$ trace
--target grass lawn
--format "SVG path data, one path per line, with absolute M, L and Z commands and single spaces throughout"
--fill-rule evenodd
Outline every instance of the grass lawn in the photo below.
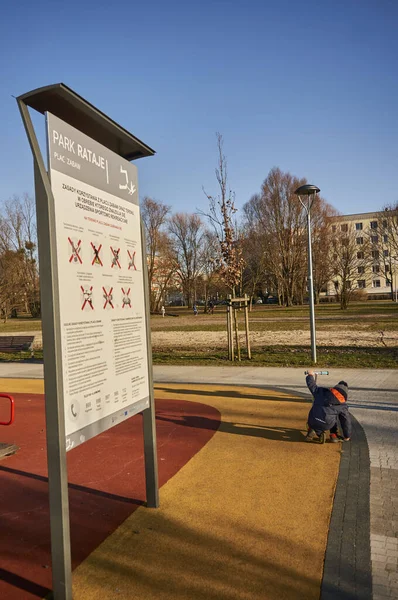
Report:
M 24 351 L 20 352 L 8 353 L 0 352 L 0 362 L 11 362 L 20 361 L 35 362 L 43 360 L 43 352 L 41 349 L 34 350 L 33 358 L 30 351 Z
M 21 317 L 13 319 L 8 319 L 5 323 L 1 321 L 0 324 L 0 335 L 4 333 L 9 333 L 13 332 L 17 333 L 20 332 L 41 331 L 41 320 L 25 317 Z
M 203 351 L 197 350 L 189 352 L 177 349 L 160 352 L 154 349 L 153 356 L 153 363 L 165 365 L 206 365 L 219 366 L 223 365 L 250 366 L 308 367 L 311 363 L 311 352 L 309 347 L 297 346 L 270 346 L 252 350 L 252 359 L 248 360 L 245 351 L 241 351 L 241 362 L 236 361 L 232 364 L 227 358 L 227 351 Z M 382 369 L 397 368 L 398 362 L 398 348 L 368 348 L 348 347 L 328 348 L 317 346 L 317 368 L 327 369 L 332 367 L 351 368 L 365 368 Z
M 347 310 L 342 311 L 337 304 L 322 304 L 315 307 L 316 325 L 317 330 L 341 332 L 342 347 L 327 347 L 317 346 L 318 367 L 398 368 L 398 347 L 356 347 L 344 346 L 344 331 L 394 332 L 398 330 L 398 303 L 390 301 L 370 301 L 350 304 Z M 194 316 L 191 309 L 184 307 L 168 307 L 165 319 L 159 315 L 151 315 L 151 331 L 203 331 L 226 331 L 226 307 L 220 304 L 213 314 L 204 314 L 201 306 L 199 316 Z M 280 307 L 273 305 L 256 305 L 249 315 L 250 330 L 275 332 L 305 330 L 309 329 L 309 306 Z M 294 345 L 294 335 L 290 346 L 267 346 L 252 349 L 252 360 L 248 362 L 243 349 L 241 363 L 236 361 L 234 365 L 285 366 L 308 366 L 311 361 L 310 347 Z M 197 348 L 187 351 L 177 346 L 166 350 L 154 348 L 153 355 L 154 364 L 186 364 L 220 365 L 231 364 L 226 357 L 228 350 L 208 351 Z M 16 318 L 0 324 L 0 333 L 41 331 L 41 321 L 37 319 Z M 30 359 L 30 353 L 16 353 L 14 354 L 0 354 L 0 361 Z M 244 328 L 244 311 L 239 314 L 240 330 Z M 35 351 L 35 360 L 42 357 L 41 351 Z

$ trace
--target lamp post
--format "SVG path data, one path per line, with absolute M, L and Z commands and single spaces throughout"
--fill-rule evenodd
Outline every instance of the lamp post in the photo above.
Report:
M 317 193 L 319 193 L 320 189 L 314 185 L 308 184 L 302 186 L 295 190 L 295 194 L 297 195 L 300 202 L 306 211 L 307 219 L 308 249 L 308 281 L 310 305 L 310 320 L 311 342 L 311 355 L 313 364 L 317 363 L 316 346 L 315 314 L 314 311 L 314 294 L 313 277 L 312 258 L 311 233 L 311 222 L 310 213 L 313 202 Z

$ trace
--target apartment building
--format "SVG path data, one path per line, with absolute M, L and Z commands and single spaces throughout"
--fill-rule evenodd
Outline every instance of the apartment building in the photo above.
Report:
M 398 211 L 379 211 L 381 212 L 363 213 L 330 217 L 332 236 L 338 237 L 341 242 L 346 242 L 347 251 L 352 258 L 350 265 L 349 284 L 351 289 L 362 290 L 370 299 L 378 297 L 385 298 L 391 297 L 391 292 L 396 293 L 398 274 L 398 258 L 395 254 L 391 231 L 391 219 L 398 219 Z M 341 279 L 336 268 L 336 274 L 327 285 L 326 296 L 335 296 L 341 283 Z M 332 260 L 337 261 L 340 257 L 334 253 Z

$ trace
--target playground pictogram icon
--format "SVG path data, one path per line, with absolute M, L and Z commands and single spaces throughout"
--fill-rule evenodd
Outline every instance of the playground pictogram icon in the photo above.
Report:
M 81 286 L 80 285 L 83 297 L 83 303 L 81 309 L 82 310 L 84 310 L 87 305 L 91 307 L 92 311 L 94 308 L 92 301 L 92 294 L 93 286 L 85 288 Z
M 129 271 L 132 267 L 135 270 L 137 270 L 137 268 L 135 264 L 135 260 L 136 252 L 135 250 L 132 254 L 128 249 L 127 251 L 129 259 L 128 265 L 128 269 Z
M 112 261 L 111 268 L 116 267 L 120 268 L 121 270 L 121 266 L 119 261 L 120 257 L 120 248 L 118 249 L 117 250 L 111 247 L 110 247 L 112 255 Z
M 104 309 L 107 307 L 108 303 L 112 309 L 114 308 L 113 301 L 113 297 L 112 293 L 113 291 L 113 287 L 109 289 L 109 291 L 108 292 L 104 286 L 102 288 L 104 293 L 103 296 L 105 300 L 105 302 L 103 307 Z
M 92 265 L 96 264 L 100 266 L 103 266 L 102 259 L 101 261 L 100 253 L 102 246 L 102 244 L 99 245 L 98 248 L 91 242 L 91 246 L 93 250 L 94 256 L 93 255 Z
M 124 288 L 121 288 L 123 296 L 122 297 L 122 307 L 123 309 L 126 305 L 129 308 L 131 308 L 131 299 L 129 295 L 130 295 L 130 287 L 129 289 L 125 291 Z
M 82 264 L 82 260 L 80 255 L 81 251 L 81 240 L 80 240 L 75 244 L 72 239 L 68 237 L 69 244 L 70 244 L 72 249 L 72 253 L 70 257 L 69 262 L 70 263 L 74 262 L 75 263 L 80 262 L 78 263 Z

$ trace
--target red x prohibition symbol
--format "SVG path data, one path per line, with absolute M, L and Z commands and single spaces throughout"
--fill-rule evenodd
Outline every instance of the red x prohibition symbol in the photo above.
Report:
M 94 256 L 92 262 L 92 266 L 95 263 L 100 264 L 98 265 L 103 266 L 103 264 L 99 254 L 102 247 L 102 245 L 101 243 L 97 249 L 94 244 L 91 241 L 92 250 L 93 248 Z
M 72 248 L 72 253 L 70 257 L 69 262 L 70 264 L 72 261 L 76 262 L 80 262 L 80 264 L 82 264 L 82 260 L 80 256 L 81 248 L 81 240 L 78 241 L 76 245 L 74 243 L 70 237 L 68 237 L 68 240 Z
M 113 310 L 114 307 L 112 302 L 113 298 L 112 293 L 114 287 L 110 288 L 109 292 L 106 291 L 105 287 L 102 287 L 104 293 L 103 298 L 104 296 L 105 302 L 103 308 L 105 309 L 108 303 L 110 305 Z
M 111 247 L 110 247 L 112 254 L 113 255 L 111 268 L 116 267 L 121 268 L 120 261 L 119 263 L 119 258 L 120 248 L 116 250 L 115 250 Z
M 88 289 L 86 289 L 82 286 L 80 286 L 83 294 L 84 301 L 81 310 L 84 310 L 87 302 L 93 311 L 94 309 L 92 302 L 92 292 L 93 286 L 92 286 Z
M 123 309 L 126 305 L 129 308 L 131 308 L 131 298 L 129 297 L 130 291 L 130 287 L 126 292 L 123 287 L 122 289 L 121 287 L 123 296 L 122 301 L 122 307 Z
M 136 251 L 134 251 L 132 255 L 128 249 L 127 251 L 130 261 L 129 259 L 128 268 L 129 271 L 132 266 L 134 270 L 137 270 L 135 263 L 135 259 Z

